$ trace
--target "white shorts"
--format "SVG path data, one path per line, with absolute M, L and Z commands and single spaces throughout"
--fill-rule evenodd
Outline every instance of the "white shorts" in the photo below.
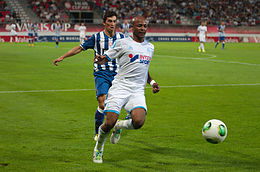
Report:
M 128 114 L 131 114 L 131 111 L 137 108 L 141 108 L 145 109 L 146 112 L 147 110 L 147 108 L 145 98 L 144 91 L 141 90 L 139 91 L 135 89 L 130 88 L 126 86 L 120 85 L 112 85 L 109 90 L 107 95 L 107 99 L 105 101 L 105 106 L 104 113 L 109 112 L 113 112 L 118 114 L 119 115 L 122 108 L 123 106 L 124 108 Z
M 205 35 L 200 35 L 199 38 L 200 42 L 206 42 Z
M 84 33 L 80 33 L 80 38 L 84 38 L 85 40 L 85 34 Z

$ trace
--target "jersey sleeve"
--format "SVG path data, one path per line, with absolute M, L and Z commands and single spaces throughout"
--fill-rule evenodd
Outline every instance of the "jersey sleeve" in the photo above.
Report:
M 200 26 L 198 26 L 197 31 L 200 31 Z
M 95 44 L 95 37 L 93 34 L 88 40 L 84 41 L 85 42 L 79 45 L 83 48 L 83 50 L 92 49 L 94 48 Z
M 122 41 L 120 40 L 116 40 L 113 45 L 110 49 L 106 51 L 104 55 L 108 57 L 106 58 L 110 61 L 113 59 L 115 59 L 121 55 L 123 54 Z

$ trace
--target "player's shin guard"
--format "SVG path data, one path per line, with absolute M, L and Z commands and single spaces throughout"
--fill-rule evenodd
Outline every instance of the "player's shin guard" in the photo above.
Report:
M 103 110 L 98 107 L 95 114 L 95 134 L 98 134 L 99 127 L 103 124 L 104 117 Z

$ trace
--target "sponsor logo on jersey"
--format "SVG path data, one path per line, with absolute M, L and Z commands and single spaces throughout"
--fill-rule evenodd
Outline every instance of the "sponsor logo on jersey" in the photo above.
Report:
M 138 59 L 140 60 L 140 63 L 149 64 L 151 60 L 151 57 L 146 55 L 136 54 L 137 55 L 129 54 L 130 62 L 133 62 Z

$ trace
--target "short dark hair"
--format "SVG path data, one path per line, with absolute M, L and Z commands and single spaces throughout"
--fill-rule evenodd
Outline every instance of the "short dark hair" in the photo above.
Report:
M 104 14 L 103 17 L 103 22 L 106 22 L 107 18 L 110 17 L 116 16 L 117 18 L 117 16 L 116 12 L 107 10 Z

